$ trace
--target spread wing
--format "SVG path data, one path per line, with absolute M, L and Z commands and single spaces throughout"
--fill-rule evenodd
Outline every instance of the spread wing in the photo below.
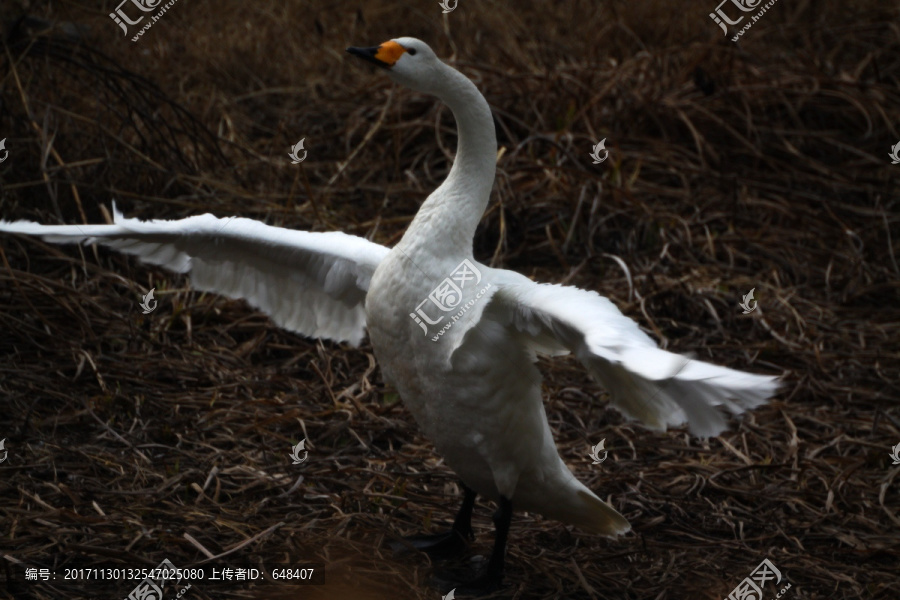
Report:
M 628 417 L 639 420 L 651 429 L 660 430 L 686 423 L 692 434 L 702 437 L 717 435 L 727 427 L 719 406 L 736 415 L 765 403 L 777 390 L 776 378 L 746 373 L 696 360 L 662 350 L 633 320 L 623 315 L 611 301 L 594 292 L 559 285 L 537 284 L 523 278 L 499 287 L 480 318 L 497 321 L 534 351 L 551 355 L 572 352 L 612 396 L 612 405 Z
M 188 273 L 193 287 L 235 298 L 242 298 L 267 314 L 281 327 L 305 335 L 359 344 L 365 334 L 364 301 L 374 269 L 390 250 L 362 238 L 338 232 L 321 233 L 300 231 L 271 226 L 247 218 L 220 218 L 207 214 L 176 220 L 142 221 L 124 217 L 113 205 L 114 225 L 43 225 L 27 221 L 0 221 L 0 231 L 38 236 L 51 243 L 97 243 L 136 256 L 142 261 L 180 273 Z

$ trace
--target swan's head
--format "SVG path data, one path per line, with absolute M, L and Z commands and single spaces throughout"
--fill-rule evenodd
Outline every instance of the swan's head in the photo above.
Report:
M 437 93 L 436 87 L 443 79 L 439 73 L 445 66 L 426 43 L 411 37 L 402 37 L 385 42 L 378 46 L 366 48 L 351 47 L 346 50 L 350 53 L 366 60 L 388 71 L 389 76 L 398 83 L 417 91 L 433 94 Z

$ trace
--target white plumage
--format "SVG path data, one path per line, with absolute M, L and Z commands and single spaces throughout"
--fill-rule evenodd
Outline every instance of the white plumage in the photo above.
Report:
M 534 364 L 536 354 L 558 355 L 572 352 L 611 394 L 614 408 L 656 430 L 686 424 L 695 436 L 715 436 L 727 426 L 720 407 L 735 415 L 760 405 L 776 391 L 776 378 L 742 373 L 664 351 L 603 296 L 576 288 L 535 283 L 516 273 L 480 265 L 472 256 L 472 238 L 487 204 L 494 177 L 497 146 L 490 108 L 470 80 L 438 59 L 426 44 L 413 38 L 399 38 L 374 48 L 350 50 L 388 70 L 394 81 L 441 98 L 455 114 L 459 131 L 458 153 L 448 178 L 424 203 L 403 238 L 393 250 L 344 233 L 312 233 L 284 229 L 241 218 L 221 219 L 208 214 L 181 220 L 140 222 L 115 212 L 115 225 L 46 226 L 28 222 L 0 222 L 1 231 L 37 235 L 50 242 L 96 242 L 180 273 L 189 273 L 193 287 L 243 299 L 270 315 L 277 324 L 305 335 L 360 343 L 366 327 L 386 379 L 394 384 L 423 431 L 470 489 L 514 507 L 529 510 L 603 534 L 615 535 L 629 530 L 628 521 L 574 478 L 559 456 L 542 403 L 540 376 Z M 434 297 L 463 261 L 474 267 L 481 279 L 459 287 L 453 298 L 454 313 L 435 313 Z M 490 566 L 494 580 L 501 574 L 508 516 L 498 520 L 498 539 Z M 416 317 L 421 306 L 427 305 L 439 328 Z
M 267 314 L 281 327 L 305 335 L 359 344 L 365 335 L 365 316 L 363 302 L 374 270 L 388 252 L 387 248 L 358 237 L 338 232 L 317 233 L 285 229 L 244 218 L 220 218 L 207 214 L 174 221 L 159 220 L 143 221 L 124 217 L 113 204 L 114 225 L 70 225 L 48 226 L 26 221 L 10 222 L 0 221 L 0 231 L 38 236 L 51 243 L 97 243 L 137 257 L 143 262 L 161 266 L 174 272 L 190 274 L 191 284 L 198 290 L 218 293 L 231 298 L 242 298 Z
M 492 312 L 512 323 L 517 331 L 530 333 L 524 342 L 542 351 L 532 340 L 539 339 L 545 348 L 558 352 L 570 350 L 611 394 L 613 406 L 630 418 L 638 420 L 651 429 L 665 431 L 667 427 L 687 424 L 692 434 L 701 437 L 716 436 L 727 427 L 722 413 L 711 407 L 725 406 L 733 415 L 761 405 L 775 390 L 774 378 L 743 373 L 664 351 L 629 318 L 625 316 L 607 299 L 594 292 L 556 285 L 538 285 L 529 281 L 520 285 L 511 285 L 501 288 L 491 305 Z

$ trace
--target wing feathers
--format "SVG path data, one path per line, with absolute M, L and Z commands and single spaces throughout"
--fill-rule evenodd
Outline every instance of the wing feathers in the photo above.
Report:
M 144 221 L 126 218 L 113 205 L 114 225 L 71 225 L 47 226 L 25 221 L 10 222 L 0 221 L 0 231 L 36 235 L 51 243 L 97 243 L 137 257 L 143 262 L 160 266 L 177 273 L 190 273 L 191 282 L 196 289 L 222 294 L 231 298 L 241 298 L 269 315 L 278 326 L 309 336 L 321 337 L 358 344 L 364 336 L 365 322 L 364 302 L 372 274 L 389 249 L 358 237 L 338 232 L 320 233 L 289 230 L 242 218 L 220 218 L 207 214 L 171 221 L 160 220 Z
M 499 320 L 523 337 L 533 351 L 558 354 L 567 350 L 573 351 L 578 358 L 611 395 L 611 405 L 630 418 L 639 420 L 651 429 L 660 430 L 686 423 L 692 434 L 702 437 L 716 436 L 727 427 L 721 407 L 736 415 L 765 403 L 777 390 L 777 378 L 750 374 L 692 359 L 660 349 L 631 319 L 625 316 L 608 300 L 595 293 L 571 287 L 518 281 L 499 287 L 485 313 L 485 317 Z

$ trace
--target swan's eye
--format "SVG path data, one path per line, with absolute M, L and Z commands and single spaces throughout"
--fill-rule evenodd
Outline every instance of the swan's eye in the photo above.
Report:
M 408 54 L 412 55 L 416 55 L 417 52 L 415 48 L 410 48 L 408 49 L 407 50 Z

